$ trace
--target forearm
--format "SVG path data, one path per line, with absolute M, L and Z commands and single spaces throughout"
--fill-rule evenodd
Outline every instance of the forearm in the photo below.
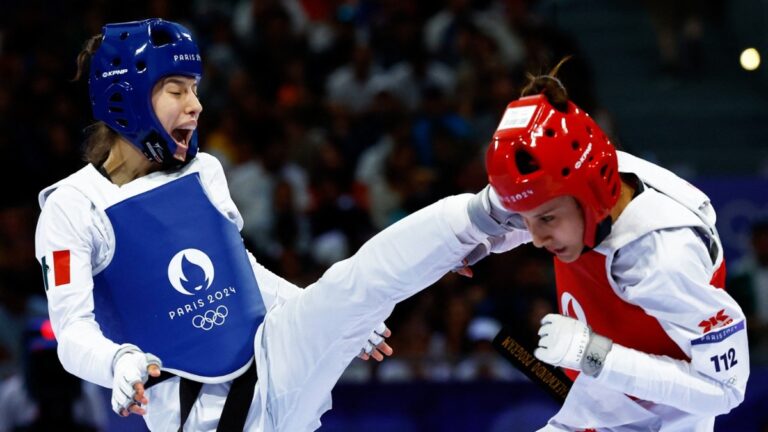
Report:
M 687 412 L 700 415 L 718 415 L 728 412 L 743 401 L 747 377 L 739 377 L 733 385 L 719 382 L 698 372 L 690 362 L 672 359 L 668 357 L 651 355 L 615 344 L 606 359 L 603 369 L 595 380 L 596 384 L 645 400 L 674 407 Z
M 105 338 L 94 321 L 84 320 L 79 320 L 71 322 L 57 334 L 58 344 L 58 356 L 63 366 L 68 372 L 85 380 L 108 388 L 112 387 L 112 362 L 115 354 L 119 348 L 117 344 Z

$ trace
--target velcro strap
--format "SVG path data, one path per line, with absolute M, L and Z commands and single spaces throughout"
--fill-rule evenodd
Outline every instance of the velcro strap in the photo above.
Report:
M 611 349 L 613 344 L 612 340 L 606 337 L 593 333 L 592 333 L 580 365 L 583 373 L 593 377 L 597 377 L 602 369 L 607 355 Z

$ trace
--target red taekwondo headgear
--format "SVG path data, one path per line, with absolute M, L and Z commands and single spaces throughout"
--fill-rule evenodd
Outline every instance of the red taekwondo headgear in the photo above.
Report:
M 544 94 L 520 98 L 510 103 L 507 107 L 487 152 L 486 159 L 489 182 L 497 193 L 502 204 L 510 211 L 519 212 L 531 210 L 554 198 L 562 196 L 573 196 L 581 206 L 585 222 L 584 233 L 584 244 L 591 249 L 603 239 L 598 237 L 598 226 L 611 223 L 605 220 L 618 199 L 621 190 L 616 150 L 599 126 L 587 113 L 569 101 L 565 113 L 552 106 Z

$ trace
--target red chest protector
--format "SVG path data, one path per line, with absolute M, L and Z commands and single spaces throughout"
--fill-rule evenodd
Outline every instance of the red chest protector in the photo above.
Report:
M 620 345 L 650 354 L 665 355 L 677 359 L 689 359 L 672 339 L 668 337 L 657 320 L 646 313 L 639 307 L 626 302 L 616 295 L 608 280 L 606 273 L 606 256 L 590 250 L 573 263 L 567 264 L 555 259 L 555 270 L 559 313 L 578 319 L 590 325 L 593 331 L 609 338 Z M 712 284 L 720 288 L 724 287 L 725 275 L 725 267 L 724 262 L 713 275 Z M 572 379 L 576 378 L 578 371 L 566 370 L 567 375 Z

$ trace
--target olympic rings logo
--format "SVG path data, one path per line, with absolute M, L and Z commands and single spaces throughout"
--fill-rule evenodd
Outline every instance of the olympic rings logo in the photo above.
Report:
M 192 318 L 192 323 L 195 328 L 199 328 L 205 331 L 211 330 L 215 326 L 224 324 L 226 318 L 228 314 L 228 309 L 224 305 L 220 305 L 214 310 L 208 310 L 202 315 L 197 315 Z

